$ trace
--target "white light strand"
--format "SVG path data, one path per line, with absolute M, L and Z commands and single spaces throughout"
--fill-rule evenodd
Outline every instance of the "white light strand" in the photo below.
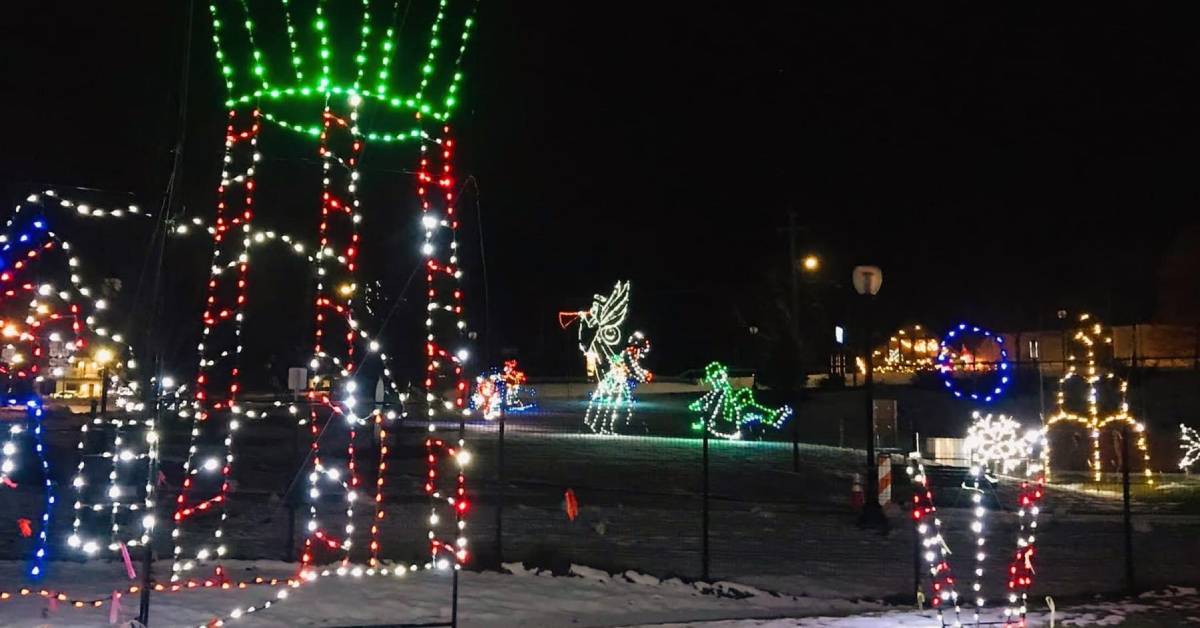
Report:
M 1200 436 L 1195 429 L 1181 423 L 1181 440 L 1180 447 L 1184 452 L 1179 464 L 1180 469 L 1187 471 L 1200 459 Z
M 197 346 L 198 362 L 188 456 L 183 467 L 183 479 L 173 518 L 173 557 L 170 582 L 179 582 L 185 573 L 202 564 L 215 560 L 214 577 L 217 582 L 226 580 L 221 560 L 227 552 L 224 537 L 224 524 L 227 519 L 230 479 L 234 463 L 233 444 L 242 416 L 238 401 L 242 327 L 247 296 L 246 287 L 252 236 L 256 168 L 261 159 L 258 142 L 261 125 L 260 112 L 255 109 L 229 111 L 214 223 L 209 232 L 212 236 L 212 252 L 206 299 L 201 317 L 202 326 L 201 339 Z M 211 540 L 198 542 L 185 556 L 184 532 L 193 519 L 213 511 L 217 513 Z

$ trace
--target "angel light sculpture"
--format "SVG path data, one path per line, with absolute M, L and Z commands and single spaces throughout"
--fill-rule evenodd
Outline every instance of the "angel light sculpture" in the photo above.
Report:
M 591 308 L 584 311 L 559 313 L 560 324 L 565 328 L 576 320 L 580 321 L 578 336 L 580 349 L 587 361 L 588 376 L 597 378 L 597 387 L 591 394 L 584 422 L 593 433 L 614 434 L 621 423 L 628 423 L 633 413 L 633 389 L 637 384 L 652 380 L 652 373 L 641 366 L 641 360 L 651 347 L 643 334 L 636 332 L 621 346 L 622 333 L 621 328 L 628 314 L 630 283 L 618 281 L 609 295 L 594 295 Z

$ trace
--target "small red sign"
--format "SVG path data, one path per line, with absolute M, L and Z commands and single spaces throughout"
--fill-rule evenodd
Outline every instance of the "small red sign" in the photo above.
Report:
M 574 521 L 578 515 L 578 502 L 573 489 L 567 489 L 564 498 L 564 507 L 569 520 Z

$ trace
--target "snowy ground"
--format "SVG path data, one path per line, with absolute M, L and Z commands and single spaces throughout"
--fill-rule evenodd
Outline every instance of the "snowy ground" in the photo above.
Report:
M 570 574 L 557 576 L 509 563 L 505 572 L 462 572 L 459 624 L 465 627 L 543 627 L 694 626 L 706 628 L 780 628 L 793 626 L 842 628 L 937 627 L 934 613 L 888 607 L 877 601 L 781 595 L 732 582 L 709 583 L 659 579 L 635 572 L 614 575 L 575 565 Z M 202 626 L 220 618 L 232 625 L 253 628 L 364 626 L 412 622 L 437 622 L 449 619 L 450 578 L 445 573 L 419 572 L 399 577 L 328 577 L 289 591 L 288 599 L 269 608 L 229 619 L 230 612 L 276 597 L 273 588 L 261 585 L 233 591 L 203 590 L 153 594 L 150 621 L 155 627 Z M 1177 626 L 1200 622 L 1200 598 L 1195 589 L 1174 588 L 1126 600 L 1059 603 L 1055 619 L 1059 626 Z M 78 628 L 108 625 L 112 610 L 110 600 L 98 608 L 77 609 L 33 596 L 0 602 L 0 627 Z M 68 585 L 75 594 L 105 597 L 120 566 L 95 563 L 77 566 L 47 585 Z M 294 572 L 294 564 L 261 562 L 230 564 L 233 577 L 283 576 Z M 118 620 L 125 625 L 136 615 L 137 600 L 131 596 L 122 600 Z M 1029 625 L 1050 626 L 1045 606 L 1039 599 Z M 17 565 L 0 563 L 0 571 L 11 572 Z M 994 612 L 982 618 L 986 621 L 1000 617 Z
M 465 625 L 506 625 L 499 616 L 537 625 L 609 625 L 751 617 L 772 618 L 887 610 L 875 603 L 845 607 L 845 600 L 866 599 L 894 602 L 912 595 L 912 532 L 904 511 L 891 507 L 892 531 L 886 536 L 857 529 L 848 501 L 851 477 L 861 466 L 862 451 L 801 443 L 799 472 L 793 471 L 791 442 L 713 442 L 710 451 L 710 577 L 783 593 L 782 598 L 759 594 L 743 600 L 707 595 L 682 582 L 651 587 L 647 602 L 632 583 L 508 576 L 490 572 L 464 574 L 464 611 Z M 560 401 L 535 415 L 512 415 L 507 426 L 503 483 L 499 480 L 496 424 L 468 425 L 467 443 L 474 456 L 467 483 L 474 505 L 467 532 L 475 552 L 474 567 L 496 566 L 496 508 L 504 488 L 503 558 L 566 573 L 573 563 L 619 572 L 634 570 L 668 580 L 701 578 L 702 450 L 685 426 L 674 436 L 597 436 L 578 433 L 583 405 Z M 1112 494 L 1052 487 L 1046 502 L 1039 545 L 1037 594 L 1066 597 L 1123 589 L 1121 502 Z M 251 560 L 288 558 L 288 506 L 283 494 L 296 470 L 291 423 L 257 421 L 239 432 L 234 492 L 226 528 L 232 557 Z M 1200 584 L 1200 516 L 1176 509 L 1169 490 L 1162 500 L 1138 506 L 1134 538 L 1138 585 L 1144 588 Z M 388 506 L 383 522 L 384 558 L 419 561 L 426 548 L 420 433 L 398 429 L 385 487 Z M 418 619 L 435 615 L 442 585 L 433 574 L 421 574 L 400 584 L 367 582 L 362 592 L 385 600 L 386 614 Z M 36 518 L 40 502 L 33 483 L 0 494 L 0 559 L 28 556 L 30 540 L 18 537 L 13 522 L 19 517 Z M 1016 531 L 1012 489 L 1000 489 L 999 503 L 1010 507 L 988 516 L 989 541 L 996 549 L 986 566 L 993 597 L 1003 588 L 1001 575 Z M 176 609 L 167 595 L 158 616 L 203 623 L 202 615 L 250 594 L 182 593 Z M 65 487 L 74 464 L 77 423 L 58 418 L 48 422 L 51 457 Z M 970 516 L 953 490 L 939 491 L 939 507 L 952 548 L 968 545 Z M 96 582 L 124 572 L 120 565 L 79 565 L 55 560 L 49 566 L 51 581 Z M 640 404 L 638 412 L 649 424 L 682 423 L 684 400 L 667 398 Z M 293 604 L 269 611 L 286 619 L 257 625 L 321 625 L 323 593 L 315 593 L 298 617 L 285 614 Z M 70 522 L 69 500 L 63 499 L 56 514 L 50 554 L 56 559 L 68 555 L 61 543 Z M 186 445 L 179 426 L 168 434 L 164 458 L 169 481 Z M 345 625 L 368 620 L 376 601 L 332 613 Z M 23 583 L 17 562 L 0 569 L 0 590 L 11 591 Z M 921 617 L 892 612 L 872 624 L 832 623 L 836 626 L 902 625 Z M 41 614 L 40 600 L 0 603 L 0 621 L 8 621 L 10 607 Z M 570 522 L 561 506 L 565 489 L 573 489 L 580 503 L 580 517 Z M 959 574 L 969 572 L 959 553 L 950 558 Z M 170 555 L 165 533 L 158 540 L 159 555 Z M 335 581 L 319 589 L 349 596 Z M 535 594 L 539 586 L 559 597 L 540 600 Z M 499 598 L 467 594 L 471 591 L 500 591 Z M 541 623 L 527 609 L 552 613 Z M 100 568 L 93 579 L 80 573 Z M 364 482 L 373 482 L 369 465 Z

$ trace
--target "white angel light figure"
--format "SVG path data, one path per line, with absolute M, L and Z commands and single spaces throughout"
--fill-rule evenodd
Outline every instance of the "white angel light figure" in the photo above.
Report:
M 581 321 L 579 329 L 579 346 L 587 360 L 589 377 L 598 377 L 598 385 L 591 395 L 584 422 L 594 433 L 613 434 L 620 423 L 628 421 L 632 415 L 632 383 L 648 381 L 652 375 L 637 362 L 648 348 L 648 343 L 640 333 L 630 337 L 626 347 L 620 346 L 623 335 L 621 327 L 628 313 L 630 283 L 618 281 L 609 295 L 594 295 L 591 308 L 585 311 L 561 312 L 558 317 L 564 329 L 576 319 Z

